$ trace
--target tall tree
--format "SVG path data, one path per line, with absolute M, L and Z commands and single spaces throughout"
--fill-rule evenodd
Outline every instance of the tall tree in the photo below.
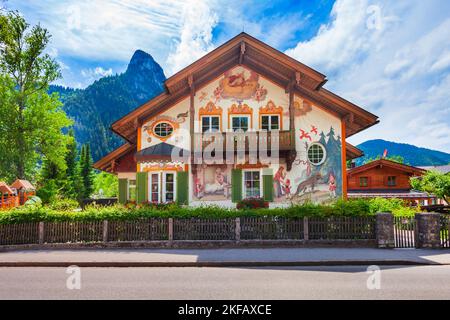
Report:
M 49 84 L 61 76 L 58 64 L 49 55 L 44 53 L 50 39 L 48 31 L 39 25 L 34 26 L 30 29 L 29 24 L 16 12 L 8 12 L 0 11 L 0 106 L 0 151 L 0 174 L 11 178 L 27 178 L 35 168 L 38 160 L 43 156 L 60 169 L 65 170 L 65 160 L 67 138 L 62 132 L 62 128 L 69 126 L 72 122 L 61 109 L 61 105 L 57 94 L 48 95 L 47 91 Z
M 80 177 L 79 166 L 77 162 L 78 153 L 77 146 L 73 129 L 71 128 L 68 133 L 70 140 L 67 146 L 67 152 L 65 156 L 65 162 L 67 167 L 66 172 L 65 179 L 66 177 L 65 183 L 63 187 L 63 195 L 69 198 L 76 199 L 79 192 L 80 184 Z
M 80 160 L 80 170 L 82 182 L 82 198 L 89 198 L 93 191 L 94 175 L 92 167 L 92 163 L 93 163 L 89 144 L 87 144 L 82 147 L 82 150 Z

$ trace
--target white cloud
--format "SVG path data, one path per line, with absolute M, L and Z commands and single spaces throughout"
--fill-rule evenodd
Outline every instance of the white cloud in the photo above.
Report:
M 183 8 L 181 19 L 181 34 L 180 39 L 176 41 L 176 48 L 174 52 L 168 56 L 167 62 L 169 69 L 167 73 L 169 76 L 174 73 L 185 67 L 210 51 L 214 48 L 212 41 L 212 34 L 213 28 L 218 24 L 218 17 L 216 13 L 214 13 L 206 1 L 191 0 L 186 2 Z
M 378 115 L 381 123 L 350 138 L 349 142 L 357 144 L 368 139 L 380 138 L 394 141 L 403 142 L 450 152 L 450 38 L 447 33 L 450 28 L 450 20 L 445 12 L 449 12 L 450 4 L 436 1 L 393 2 L 388 0 L 373 1 L 349 0 L 338 0 L 334 6 L 330 23 L 321 27 L 317 35 L 308 41 L 299 43 L 286 53 L 326 74 L 330 77 L 326 87 L 340 95 Z M 368 8 L 378 7 L 379 28 L 369 28 L 375 11 Z
M 111 76 L 113 73 L 112 68 L 106 69 L 103 68 L 99 66 L 95 68 L 86 69 L 82 69 L 81 71 L 81 75 L 85 78 L 88 78 L 90 82 L 106 76 Z
M 136 49 L 141 49 L 150 53 L 159 61 L 165 61 L 170 43 L 169 39 L 178 37 L 180 30 L 180 18 L 184 4 L 184 0 L 173 0 L 169 1 L 161 0 L 72 0 L 62 1 L 58 0 L 32 1 L 12 0 L 8 2 L 10 7 L 24 12 L 28 21 L 33 24 L 40 23 L 52 33 L 52 44 L 58 47 L 59 55 L 99 61 L 104 60 L 128 61 Z

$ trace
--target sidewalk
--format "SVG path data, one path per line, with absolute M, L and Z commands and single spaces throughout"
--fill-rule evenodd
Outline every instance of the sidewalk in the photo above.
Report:
M 356 248 L 292 248 L 240 249 L 108 249 L 58 250 L 31 250 L 0 252 L 0 267 L 22 266 L 63 267 L 71 265 L 98 267 L 209 267 L 252 266 L 299 266 L 332 265 L 420 265 L 424 264 L 439 265 L 450 265 L 450 250 L 386 249 Z

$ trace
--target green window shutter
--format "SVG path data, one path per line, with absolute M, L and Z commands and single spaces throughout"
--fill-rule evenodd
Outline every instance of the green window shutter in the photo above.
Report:
M 128 180 L 126 179 L 118 179 L 119 190 L 118 191 L 118 200 L 120 204 L 125 204 L 127 201 L 127 196 Z
M 147 172 L 140 172 L 136 173 L 136 202 L 139 203 L 147 202 L 148 196 L 148 176 Z
M 176 203 L 180 205 L 184 204 L 187 205 L 189 201 L 189 176 L 188 172 L 177 172 L 176 191 Z
M 242 170 L 240 169 L 234 169 L 233 168 L 231 177 L 232 191 L 231 189 L 232 197 L 232 202 L 237 202 L 241 200 L 242 200 Z
M 273 186 L 273 175 L 263 175 L 263 197 L 265 201 L 267 201 L 272 202 L 273 200 L 274 191 Z

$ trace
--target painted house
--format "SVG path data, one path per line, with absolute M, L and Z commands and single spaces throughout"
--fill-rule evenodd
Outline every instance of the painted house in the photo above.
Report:
M 227 42 L 169 78 L 165 82 L 165 91 L 112 124 L 111 129 L 127 142 L 95 163 L 94 168 L 117 174 L 119 179 L 119 202 L 177 202 L 191 205 L 212 204 L 229 206 L 243 198 L 260 197 L 277 204 L 306 201 L 325 202 L 346 195 L 346 160 L 360 156 L 362 152 L 346 142 L 347 138 L 377 123 L 377 116 L 325 89 L 326 76 L 282 53 L 245 33 L 241 33 Z
M 438 203 L 435 195 L 424 192 L 413 190 L 410 183 L 410 178 L 422 176 L 427 171 L 423 169 L 399 163 L 385 159 L 379 159 L 351 169 L 347 172 L 348 194 L 348 198 L 373 198 L 377 197 L 388 198 L 397 198 L 402 199 L 408 202 L 412 205 L 432 205 Z

